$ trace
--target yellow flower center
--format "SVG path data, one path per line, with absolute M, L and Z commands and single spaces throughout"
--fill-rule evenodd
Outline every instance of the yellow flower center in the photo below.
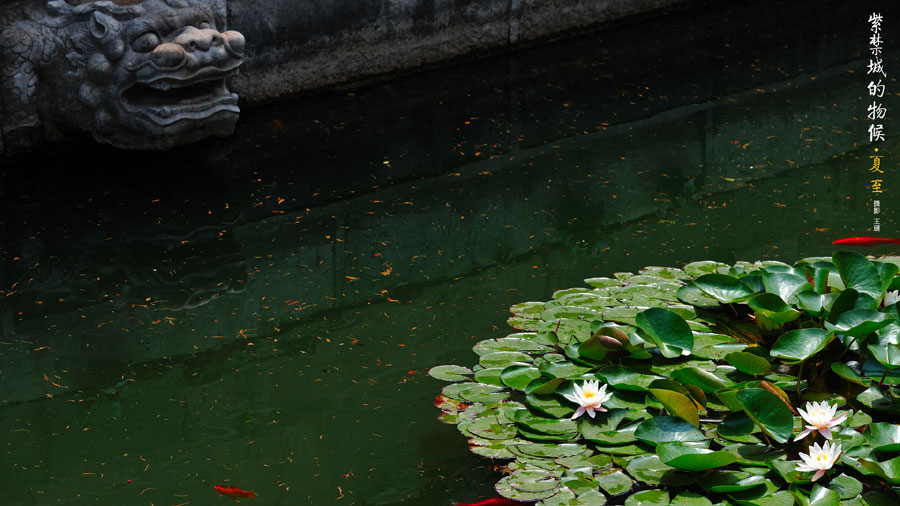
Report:
M 595 393 L 593 392 L 584 392 L 584 397 L 587 399 L 589 399 L 595 396 Z

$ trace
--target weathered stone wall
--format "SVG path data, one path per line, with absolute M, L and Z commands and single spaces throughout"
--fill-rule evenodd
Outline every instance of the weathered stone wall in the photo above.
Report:
M 233 87 L 245 100 L 255 101 L 357 81 L 463 56 L 506 49 L 521 43 L 582 30 L 597 24 L 641 13 L 694 2 L 690 0 L 268 0 L 229 0 L 228 5 L 229 26 L 245 34 L 248 42 L 246 62 L 241 74 L 231 82 Z

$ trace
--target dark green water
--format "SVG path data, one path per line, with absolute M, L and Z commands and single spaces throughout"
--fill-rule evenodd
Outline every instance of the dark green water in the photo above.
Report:
M 506 307 L 525 300 L 547 300 L 553 290 L 578 285 L 587 277 L 698 260 L 795 259 L 831 253 L 835 238 L 865 235 L 897 236 L 897 124 L 891 119 L 899 72 L 900 12 L 884 7 L 886 29 L 897 26 L 885 60 L 889 94 L 880 234 L 873 234 L 866 113 L 867 11 L 861 7 L 820 9 L 788 1 L 769 11 L 727 4 L 626 23 L 595 35 L 419 74 L 391 83 L 245 110 L 235 137 L 163 154 L 129 153 L 88 145 L 4 161 L 0 326 L 0 482 L 4 504 L 212 505 L 232 503 L 211 488 L 226 483 L 257 492 L 256 505 L 439 505 L 488 497 L 499 475 L 492 462 L 472 455 L 454 427 L 438 424 L 432 401 L 443 385 L 425 375 L 433 364 L 474 362 L 470 347 L 479 340 L 506 335 Z M 898 253 L 895 247 L 861 250 L 874 254 Z

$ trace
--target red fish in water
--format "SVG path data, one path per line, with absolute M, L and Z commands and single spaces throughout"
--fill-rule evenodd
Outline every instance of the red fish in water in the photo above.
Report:
M 255 498 L 257 496 L 251 491 L 246 491 L 233 486 L 225 486 L 217 485 L 213 487 L 220 495 L 224 496 L 228 496 L 234 498 L 247 497 L 251 498 Z
M 455 503 L 455 506 L 518 506 L 528 504 L 528 503 L 521 502 L 502 497 L 497 497 L 488 499 L 475 503 Z
M 900 238 L 865 237 L 853 237 L 840 239 L 833 241 L 833 244 L 839 245 L 850 245 L 869 246 L 877 244 L 895 243 L 900 245 Z

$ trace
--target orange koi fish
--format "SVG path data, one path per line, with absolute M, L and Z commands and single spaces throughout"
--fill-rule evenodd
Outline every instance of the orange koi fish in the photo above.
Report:
M 496 497 L 489 499 L 485 500 L 475 503 L 455 503 L 455 506 L 518 506 L 528 504 L 521 502 L 502 497 Z
M 236 487 L 232 486 L 225 486 L 217 485 L 213 487 L 220 495 L 224 496 L 228 496 L 234 498 L 247 497 L 251 498 L 255 498 L 257 496 L 251 491 L 246 491 Z
M 838 245 L 850 245 L 869 246 L 877 244 L 893 243 L 900 244 L 900 238 L 893 238 L 871 237 L 866 236 L 862 237 L 853 237 L 840 239 L 833 241 L 833 244 Z

